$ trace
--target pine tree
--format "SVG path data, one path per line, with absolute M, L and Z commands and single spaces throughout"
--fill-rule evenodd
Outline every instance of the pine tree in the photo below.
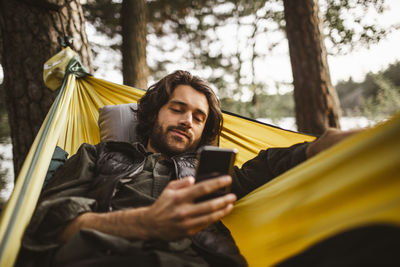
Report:
M 13 149 L 14 173 L 18 174 L 27 153 L 57 93 L 46 88 L 42 79 L 43 63 L 60 50 L 60 45 L 57 39 L 63 36 L 65 30 L 66 35 L 73 36 L 73 49 L 78 52 L 84 65 L 91 71 L 92 67 L 91 53 L 85 32 L 83 15 L 81 6 L 78 0 L 66 1 L 60 0 L 50 3 L 46 1 L 12 1 L 0 0 L 0 23 L 2 34 L 2 65 L 4 72 L 4 78 L 5 98 L 10 126 Z

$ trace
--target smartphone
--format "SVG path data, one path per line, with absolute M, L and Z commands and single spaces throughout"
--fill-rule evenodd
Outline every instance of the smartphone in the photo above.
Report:
M 235 160 L 237 152 L 236 149 L 221 148 L 213 146 L 203 146 L 198 150 L 196 171 L 195 175 L 196 183 L 201 182 L 205 180 L 215 178 L 219 176 L 226 175 L 232 175 Z M 218 190 L 211 194 L 200 198 L 196 201 L 202 201 L 210 199 L 224 195 L 230 192 L 230 188 L 229 187 Z

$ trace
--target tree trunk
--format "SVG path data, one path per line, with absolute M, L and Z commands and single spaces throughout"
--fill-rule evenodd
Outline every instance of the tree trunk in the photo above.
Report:
M 51 91 L 45 87 L 42 76 L 43 63 L 60 50 L 57 38 L 63 36 L 62 28 L 58 13 L 54 9 L 59 5 L 64 5 L 64 0 L 53 0 L 51 4 L 45 1 L 20 1 L 0 0 L 0 22 L 2 34 L 3 50 L 2 64 L 4 72 L 4 86 L 13 147 L 14 172 L 16 178 L 32 143 L 57 93 Z M 83 14 L 79 1 L 72 0 L 60 10 L 63 24 L 67 35 L 73 36 L 73 49 L 79 53 L 83 64 L 92 72 L 92 62 L 91 53 L 85 32 Z
M 123 79 L 124 84 L 141 88 L 146 89 L 147 85 L 148 69 L 146 61 L 147 27 L 147 8 L 145 0 L 123 0 L 121 12 L 122 26 L 122 36 L 123 40 L 122 47 Z
M 322 26 L 318 16 L 318 4 L 316 0 L 284 0 L 284 8 L 286 24 L 286 31 L 289 44 L 289 48 L 294 82 L 294 92 L 296 108 L 296 118 L 299 131 L 315 134 L 322 134 L 327 127 L 332 127 L 339 128 L 339 102 L 336 91 L 331 83 L 326 51 L 323 39 Z

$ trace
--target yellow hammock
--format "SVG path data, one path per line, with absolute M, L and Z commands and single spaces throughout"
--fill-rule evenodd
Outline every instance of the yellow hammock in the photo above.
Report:
M 309 160 L 263 186 L 237 202 L 232 213 L 222 221 L 229 229 L 250 266 L 268 266 L 273 265 L 298 253 L 319 241 L 348 229 L 377 222 L 400 225 L 400 121 L 400 115 L 384 124 L 357 135 Z M 30 150 L 18 177 L 14 190 L 1 217 L 0 234 L 0 266 L 12 266 L 19 251 L 22 236 L 35 208 L 55 146 L 58 145 L 71 154 L 75 153 L 80 144 L 84 142 L 95 144 L 100 141 L 97 123 L 99 107 L 109 105 L 136 102 L 144 92 L 138 89 L 112 83 L 86 75 L 80 71 L 80 66 L 71 50 L 65 49 L 47 62 L 45 66 L 45 82 L 50 87 L 56 88 L 61 85 L 51 78 L 58 73 L 63 76 L 66 69 L 73 70 L 64 80 L 59 95 L 50 110 Z M 225 113 L 223 130 L 220 140 L 220 147 L 236 147 L 239 151 L 237 165 L 255 156 L 258 151 L 267 147 L 286 146 L 301 142 L 314 140 L 313 137 L 272 127 Z

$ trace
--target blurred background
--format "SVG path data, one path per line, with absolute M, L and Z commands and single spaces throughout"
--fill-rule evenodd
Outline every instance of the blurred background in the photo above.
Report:
M 2 204 L 6 201 L 12 190 L 14 178 L 56 94 L 45 88 L 41 76 L 43 63 L 60 49 L 60 39 L 65 35 L 72 36 L 72 48 L 79 53 L 84 64 L 96 77 L 145 89 L 154 82 L 177 69 L 187 70 L 209 82 L 221 100 L 223 109 L 284 128 L 318 135 L 328 127 L 347 129 L 370 126 L 385 120 L 400 110 L 400 31 L 400 1 L 390 0 L 266 0 L 217 0 L 169 1 L 163 0 L 77 1 L 51 0 L 26 1 L 1 1 L 0 22 L 1 27 L 0 42 L 0 193 Z

